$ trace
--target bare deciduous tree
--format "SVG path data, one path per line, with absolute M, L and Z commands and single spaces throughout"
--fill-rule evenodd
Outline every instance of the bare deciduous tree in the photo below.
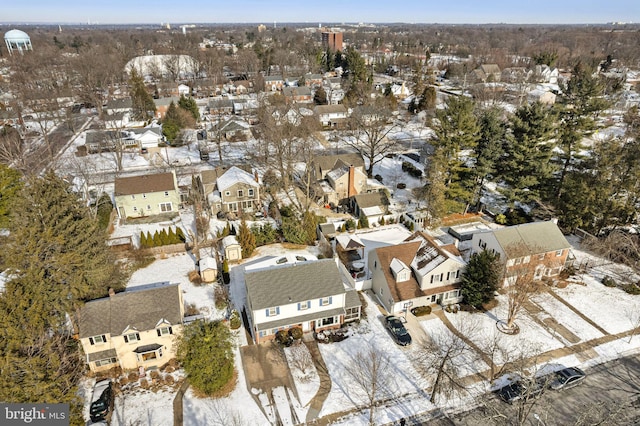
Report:
M 366 400 L 367 406 L 369 409 L 369 425 L 374 425 L 375 406 L 376 402 L 385 392 L 391 377 L 388 367 L 390 362 L 386 354 L 374 347 L 370 346 L 356 354 L 351 360 L 345 371 L 351 380 L 354 386 L 353 391 Z

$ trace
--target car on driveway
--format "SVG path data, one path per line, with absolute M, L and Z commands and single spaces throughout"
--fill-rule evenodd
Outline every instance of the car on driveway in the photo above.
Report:
M 581 383 L 585 379 L 586 375 L 582 370 L 576 367 L 569 367 L 555 372 L 555 377 L 551 380 L 549 384 L 549 388 L 556 390 L 561 390 L 570 388 L 576 386 Z
M 402 346 L 406 346 L 412 343 L 412 339 L 410 335 L 404 326 L 402 322 L 398 317 L 392 315 L 385 317 L 385 325 L 391 334 L 396 343 Z
M 111 413 L 113 407 L 114 397 L 112 383 L 111 379 L 107 379 L 96 382 L 94 386 L 90 408 L 90 418 L 93 423 L 105 420 L 110 421 Z
M 498 396 L 504 401 L 510 404 L 522 399 L 526 400 L 540 396 L 545 388 L 543 380 L 535 379 L 531 379 L 529 380 L 518 380 L 502 388 L 497 391 Z

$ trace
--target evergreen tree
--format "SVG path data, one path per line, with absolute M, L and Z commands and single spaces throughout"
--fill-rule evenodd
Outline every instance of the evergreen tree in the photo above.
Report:
M 172 101 L 169 106 L 162 122 L 162 128 L 163 134 L 167 140 L 167 141 L 172 142 L 176 139 L 181 129 L 177 108 L 173 101 Z
M 140 233 L 140 248 L 147 248 L 148 243 L 147 242 L 145 233 L 142 230 Z
M 181 242 L 186 242 L 186 238 L 183 231 L 181 227 L 176 227 L 176 235 L 180 243 Z
M 20 172 L 3 164 L 0 164 L 0 228 L 8 228 L 10 216 L 12 206 L 22 187 L 21 175 Z
M 498 256 L 486 250 L 472 254 L 461 280 L 461 291 L 464 301 L 468 304 L 480 309 L 482 305 L 494 299 L 494 294 L 500 284 L 501 274 L 501 265 Z
M 130 90 L 130 95 L 132 102 L 133 115 L 135 119 L 147 121 L 154 117 L 156 109 L 153 99 L 146 89 L 142 76 L 138 74 L 135 68 L 132 68 L 129 82 Z
M 0 296 L 0 366 L 4 379 L 0 383 L 0 400 L 7 402 L 61 402 L 71 404 L 72 425 L 81 423 L 82 415 L 77 393 L 77 385 L 84 372 L 84 358 L 78 345 L 69 332 L 69 318 L 73 327 L 77 330 L 77 311 L 86 300 L 107 295 L 109 286 L 120 290 L 123 286 L 123 279 L 114 258 L 105 243 L 106 235 L 67 184 L 52 172 L 42 177 L 29 177 L 13 204 L 8 242 L 4 247 L 11 278 Z
M 179 98 L 178 106 L 184 110 L 190 113 L 193 118 L 196 122 L 199 120 L 200 116 L 198 107 L 196 103 L 195 99 L 181 95 L 180 100 Z
M 153 246 L 155 247 L 159 247 L 163 245 L 161 237 L 159 232 L 156 230 L 153 236 Z
M 285 240 L 291 243 L 296 244 L 306 244 L 307 240 L 307 235 L 305 229 L 304 229 L 300 220 L 294 217 L 286 217 L 282 216 L 282 233 Z
M 304 213 L 302 223 L 302 228 L 304 229 L 305 237 L 305 244 L 309 245 L 313 245 L 317 238 L 317 219 L 314 213 L 308 211 Z
M 550 161 L 554 147 L 551 140 L 554 127 L 553 115 L 549 108 L 537 102 L 530 105 L 525 105 L 519 108 L 511 118 L 511 132 L 508 136 L 503 147 L 504 153 L 499 162 L 499 175 L 508 186 L 503 191 L 510 203 L 519 202 L 529 203 L 540 198 L 540 191 L 552 175 L 553 167 Z
M 434 129 L 436 136 L 435 147 L 440 149 L 440 154 L 445 162 L 444 172 L 446 189 L 445 193 L 448 203 L 457 210 L 466 210 L 474 198 L 473 189 L 474 185 L 473 176 L 462 155 L 462 151 L 475 149 L 480 135 L 480 130 L 477 119 L 474 113 L 474 104 L 472 99 L 464 96 L 450 97 L 447 103 L 447 108 L 435 111 L 437 120 Z
M 446 175 L 445 171 L 446 167 L 446 159 L 442 148 L 436 148 L 434 152 L 429 159 L 426 169 L 426 183 L 424 187 L 420 188 L 418 196 L 426 201 L 427 205 L 427 210 L 431 224 L 439 222 L 449 211 L 445 197 L 446 185 L 445 183 Z
M 607 102 L 603 99 L 604 85 L 588 66 L 579 63 L 574 68 L 571 78 L 564 89 L 558 105 L 560 109 L 559 114 L 560 123 L 558 135 L 558 146 L 560 150 L 556 160 L 559 164 L 560 172 L 555 186 L 554 195 L 555 200 L 560 198 L 567 173 L 571 170 L 581 168 L 584 158 L 581 153 L 585 150 L 583 140 L 596 130 L 596 116 L 607 107 Z
M 364 228 L 369 228 L 369 223 L 368 219 L 365 215 L 361 213 L 358 220 L 358 223 L 361 229 Z
M 475 193 L 474 203 L 479 202 L 482 196 L 483 186 L 487 177 L 494 175 L 496 171 L 498 161 L 502 153 L 502 146 L 506 138 L 507 128 L 506 123 L 500 118 L 501 112 L 498 108 L 490 108 L 482 111 L 479 118 L 480 134 L 476 148 L 474 151 L 475 162 L 473 168 L 473 173 L 475 180 L 474 195 Z
M 174 233 L 173 227 L 169 227 L 168 236 L 168 244 L 176 244 L 180 243 L 180 241 L 178 237 L 175 232 Z
M 148 248 L 153 247 L 155 246 L 153 237 L 150 233 L 150 231 L 147 231 L 146 236 L 147 249 Z
M 168 234 L 165 227 L 160 231 L 159 238 L 162 246 L 163 245 L 168 245 L 170 242 L 168 236 Z
M 97 216 L 100 228 L 105 230 L 109 227 L 111 215 L 113 208 L 111 198 L 107 193 L 103 193 L 97 202 Z
M 242 220 L 239 228 L 237 238 L 240 245 L 242 249 L 242 258 L 249 258 L 253 253 L 256 247 L 256 241 L 255 237 L 244 220 Z
M 197 321 L 184 327 L 182 335 L 178 337 L 177 356 L 183 366 L 191 385 L 197 390 L 207 395 L 212 395 L 224 388 L 234 378 L 234 368 L 233 339 L 229 328 L 220 321 Z

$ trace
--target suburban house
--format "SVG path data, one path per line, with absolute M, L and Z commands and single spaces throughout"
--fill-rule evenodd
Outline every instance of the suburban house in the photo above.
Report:
M 309 103 L 313 102 L 312 93 L 309 87 L 305 86 L 299 87 L 294 86 L 290 87 L 285 87 L 281 90 L 286 102 L 295 103 Z
M 233 118 L 228 120 L 224 120 L 211 125 L 207 131 L 207 138 L 216 142 L 220 137 L 220 140 L 237 141 L 246 140 L 252 137 L 250 126 L 247 122 L 241 119 Z
M 368 264 L 372 285 L 372 289 L 385 309 L 391 313 L 399 313 L 411 307 L 424 306 L 436 303 L 443 305 L 459 303 L 462 299 L 460 293 L 460 281 L 466 264 L 456 246 L 452 244 L 444 245 L 432 237 L 422 232 L 416 232 L 403 243 L 374 249 L 369 252 L 368 259 Z
M 216 99 L 211 99 L 208 104 L 209 114 L 219 115 L 220 114 L 225 114 L 229 115 L 233 113 L 234 104 L 231 99 L 221 97 Z
M 269 76 L 265 76 L 264 81 L 265 91 L 270 91 L 274 92 L 282 90 L 285 84 L 283 77 L 278 75 L 273 75 Z
M 489 82 L 499 82 L 501 79 L 501 71 L 497 64 L 484 64 L 479 67 L 471 72 L 471 76 L 473 80 L 484 83 Z
M 121 99 L 113 99 L 108 101 L 104 109 L 104 111 L 107 115 L 111 115 L 119 113 L 123 113 L 132 112 L 133 102 L 131 98 L 125 98 Z
M 119 217 L 123 219 L 131 217 L 141 217 L 173 212 L 177 212 L 180 205 L 180 197 L 175 172 L 171 172 L 148 175 L 125 177 L 117 177 L 115 180 L 115 188 L 114 195 L 116 208 Z
M 79 339 L 85 354 L 90 369 L 95 372 L 105 371 L 115 367 L 120 367 L 124 370 L 158 368 L 175 356 L 175 335 L 181 334 L 184 315 L 184 304 L 181 290 L 178 284 L 165 284 L 154 287 L 115 293 L 111 290 L 109 297 L 87 302 L 80 311 L 78 320 L 79 330 Z
M 380 220 L 388 211 L 389 200 L 384 192 L 379 191 L 377 192 L 365 193 L 354 195 L 349 198 L 350 207 L 353 212 L 354 216 L 358 217 L 362 216 L 366 217 L 370 225 L 376 224 L 380 222 Z
M 355 290 L 347 290 L 335 260 L 330 258 L 316 261 L 308 261 L 292 264 L 273 266 L 263 269 L 245 272 L 245 279 L 247 295 L 246 308 L 250 318 L 252 335 L 257 344 L 272 340 L 278 331 L 299 327 L 306 333 L 338 328 L 346 322 L 359 320 L 361 311 L 361 303 Z
M 318 87 L 322 85 L 323 81 L 323 74 L 308 73 L 304 75 L 304 84 L 309 87 Z
M 214 191 L 207 195 L 213 214 L 217 214 L 218 212 L 243 214 L 244 213 L 251 213 L 261 210 L 260 202 L 260 186 L 255 177 L 250 173 L 236 166 L 232 166 L 217 177 Z
M 341 104 L 336 105 L 320 105 L 315 107 L 314 112 L 321 124 L 325 127 L 331 128 L 335 128 L 343 124 L 349 115 L 345 106 Z
M 311 173 L 319 188 L 318 193 L 324 193 L 324 203 L 332 203 L 337 204 L 340 200 L 345 199 L 352 195 L 358 194 L 366 190 L 367 177 L 364 168 L 364 160 L 360 154 L 350 154 L 319 156 L 315 158 L 310 166 L 312 167 Z
M 162 119 L 165 115 L 169 108 L 172 102 L 177 106 L 180 99 L 179 97 L 167 97 L 165 98 L 154 99 L 154 102 L 156 109 L 155 117 L 158 119 Z
M 567 260 L 571 246 L 554 221 L 544 221 L 511 226 L 499 229 L 475 233 L 472 237 L 472 254 L 485 250 L 498 254 L 500 258 L 505 264 L 504 284 L 508 285 L 514 282 L 518 273 L 522 270 L 523 266 L 534 273 L 534 280 L 552 279 L 560 274 Z
M 534 76 L 535 80 L 543 83 L 556 84 L 558 83 L 559 71 L 556 67 L 552 69 L 547 65 L 545 64 L 535 65 L 534 72 Z

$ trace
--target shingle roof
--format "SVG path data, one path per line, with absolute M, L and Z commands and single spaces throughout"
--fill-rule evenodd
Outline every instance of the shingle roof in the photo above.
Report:
M 317 106 L 314 108 L 314 112 L 319 115 L 321 114 L 340 113 L 346 113 L 347 111 L 346 107 L 344 105 L 340 104 L 336 104 L 334 105 L 321 105 Z
M 398 283 L 394 277 L 390 267 L 393 260 L 397 259 L 407 265 L 411 264 L 421 244 L 420 242 L 409 242 L 375 249 L 382 270 L 386 279 L 392 297 L 395 302 L 416 298 L 424 295 L 418 283 L 412 273 L 409 280 Z
M 109 333 L 113 336 L 120 335 L 129 326 L 141 331 L 154 329 L 162 318 L 172 324 L 182 324 L 182 315 L 180 289 L 177 283 L 154 288 L 122 292 L 106 298 L 94 300 L 86 303 L 80 311 L 79 320 L 80 338 Z
M 123 109 L 127 108 L 128 109 L 132 108 L 133 103 L 131 98 L 126 98 L 122 99 L 114 99 L 107 102 L 106 109 Z
M 383 192 L 375 192 L 371 193 L 360 194 L 353 196 L 353 198 L 357 204 L 360 209 L 378 206 L 385 206 L 389 204 L 389 202 L 386 196 Z
M 305 262 L 292 265 L 275 266 L 264 270 L 245 273 L 245 280 L 248 294 L 252 303 L 252 310 L 262 309 L 326 297 L 345 293 L 344 285 L 337 266 L 333 259 L 325 259 L 321 260 Z
M 120 177 L 115 179 L 115 190 L 114 192 L 116 196 L 123 195 L 133 195 L 137 194 L 176 190 L 173 172 L 128 177 Z
M 222 191 L 228 188 L 237 183 L 243 183 L 251 186 L 258 187 L 259 185 L 255 180 L 253 175 L 237 167 L 233 166 L 223 174 L 217 179 L 217 186 L 220 191 Z
M 361 155 L 356 153 L 352 153 L 348 154 L 319 156 L 314 159 L 314 165 L 316 172 L 316 176 L 320 176 L 321 171 L 328 171 L 338 167 L 353 165 L 355 167 L 364 167 L 364 161 Z
M 570 248 L 571 246 L 555 223 L 551 221 L 544 222 L 536 222 L 512 226 L 492 231 L 498 242 L 509 258 L 509 248 L 513 251 L 521 251 L 523 246 L 529 250 L 529 254 L 537 254 Z M 511 253 L 515 255 L 523 255 L 520 253 Z

